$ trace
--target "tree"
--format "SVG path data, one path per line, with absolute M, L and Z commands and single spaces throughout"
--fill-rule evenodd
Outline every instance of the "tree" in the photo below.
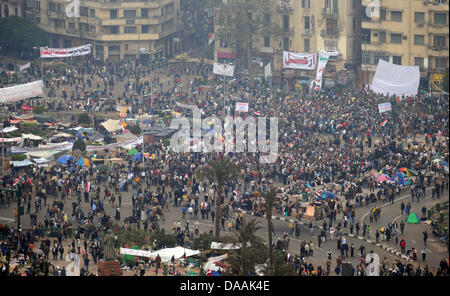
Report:
M 223 186 L 225 182 L 229 182 L 239 177 L 239 169 L 230 159 L 226 157 L 222 157 L 208 162 L 207 166 L 199 167 L 195 173 L 198 179 L 207 179 L 216 184 L 217 188 L 216 209 L 215 228 L 215 232 L 216 238 L 220 238 L 220 222 L 222 215 L 222 198 Z
M 281 31 L 278 25 L 265 18 L 264 15 L 273 10 L 272 5 L 270 0 L 236 0 L 220 1 L 216 0 L 211 2 L 219 7 L 217 22 L 219 26 L 217 33 L 218 40 L 229 40 L 234 48 L 237 56 L 237 61 L 244 65 L 246 60 L 249 76 L 249 86 L 254 87 L 254 79 L 252 55 L 252 43 L 257 37 L 264 36 L 275 36 Z
M 269 255 L 269 271 L 273 271 L 274 265 L 273 243 L 272 232 L 273 234 L 273 229 L 272 214 L 274 203 L 276 197 L 276 193 L 274 188 L 272 186 L 269 191 L 265 192 L 263 195 L 264 201 L 266 208 L 266 217 L 268 225 L 268 233 Z
M 260 222 L 256 220 L 251 220 L 247 223 L 244 219 L 238 232 L 235 233 L 234 237 L 226 237 L 224 240 L 232 243 L 241 248 L 233 251 L 229 257 L 229 261 L 235 270 L 238 270 L 239 275 L 247 275 L 255 272 L 255 265 L 263 263 L 267 260 L 266 250 L 263 239 L 255 234 L 256 232 L 261 229 Z
M 79 115 L 78 122 L 78 123 L 83 124 L 89 125 L 90 123 L 90 121 L 88 113 L 82 113 Z
M 29 55 L 34 53 L 33 47 L 38 47 L 48 45 L 49 36 L 47 32 L 36 25 L 30 22 L 26 19 L 15 16 L 10 16 L 0 20 L 0 46 L 4 49 L 6 53 L 16 56 L 20 56 L 21 53 L 25 53 Z
M 446 92 L 448 93 L 449 91 L 449 69 L 447 68 L 445 72 L 443 83 L 443 85 L 442 89 Z
M 130 132 L 136 135 L 140 135 L 141 131 L 141 129 L 138 125 L 134 125 L 130 127 L 129 128 Z
M 87 151 L 86 150 L 86 146 L 85 142 L 81 140 L 78 140 L 74 142 L 72 151 L 76 150 L 77 149 L 78 149 L 83 152 Z

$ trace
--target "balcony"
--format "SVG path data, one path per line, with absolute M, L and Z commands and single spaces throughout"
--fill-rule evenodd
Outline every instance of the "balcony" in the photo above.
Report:
M 284 35 L 288 35 L 292 36 L 296 33 L 295 32 L 294 28 L 283 28 L 281 34 Z
M 93 32 L 85 32 L 83 33 L 84 37 L 96 39 L 94 38 L 97 38 L 97 33 Z
M 74 29 L 68 28 L 67 27 L 66 32 L 67 34 L 74 35 L 78 35 L 79 33 L 79 31 L 78 30 L 73 28 Z
M 335 11 L 330 8 L 323 8 L 322 11 L 322 15 L 326 17 L 333 18 L 338 18 L 338 13 L 334 12 Z
M 303 39 L 304 38 L 312 38 L 312 34 L 315 32 L 311 29 L 304 29 L 301 35 Z
M 448 47 L 446 46 L 438 45 L 438 46 L 430 44 L 428 45 L 428 49 L 429 49 L 433 51 L 447 51 L 448 49 Z
M 338 31 L 331 31 L 325 30 L 321 30 L 320 36 L 324 38 L 339 38 L 339 34 Z
M 280 13 L 288 14 L 292 14 L 294 12 L 294 8 L 285 6 L 283 7 L 282 8 L 279 4 L 277 7 L 277 11 Z

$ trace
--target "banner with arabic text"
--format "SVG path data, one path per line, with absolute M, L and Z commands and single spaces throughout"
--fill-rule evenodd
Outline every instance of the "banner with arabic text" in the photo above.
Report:
M 283 51 L 283 68 L 299 69 L 306 70 L 314 70 L 316 66 L 316 54 L 288 52 L 289 51 Z
M 319 52 L 319 59 L 318 64 L 316 77 L 312 84 L 311 83 L 311 87 L 314 83 L 315 85 L 316 90 L 320 90 L 322 86 L 322 80 L 323 72 L 325 68 L 330 56 L 337 56 L 339 53 L 337 51 L 333 52 L 329 52 L 321 50 Z
M 4 88 L 0 88 L 0 103 L 10 103 L 30 98 L 44 95 L 43 88 L 43 81 L 41 80 L 28 83 Z
M 91 44 L 86 44 L 88 45 L 83 45 L 78 47 L 68 48 L 45 48 L 41 47 L 40 50 L 40 57 L 43 58 L 60 58 L 67 57 L 80 56 L 85 55 L 91 53 Z
M 143 137 L 138 137 L 134 139 L 133 139 L 105 145 L 98 145 L 100 146 L 90 145 L 86 146 L 86 151 L 92 151 L 108 149 L 126 146 L 136 144 L 134 145 L 142 144 L 143 142 Z

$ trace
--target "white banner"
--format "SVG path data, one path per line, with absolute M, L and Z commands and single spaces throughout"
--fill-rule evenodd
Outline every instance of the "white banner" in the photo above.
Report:
M 264 69 L 265 73 L 265 78 L 270 77 L 272 76 L 271 65 L 271 63 L 268 63 L 265 67 Z
M 28 63 L 23 65 L 19 67 L 19 70 L 22 71 L 28 68 L 30 68 L 30 64 L 31 66 L 30 62 Z
M 0 103 L 9 103 L 18 101 L 30 98 L 44 95 L 43 88 L 43 81 L 41 80 L 36 81 L 25 84 L 10 87 L 2 88 L 0 90 Z
M 88 54 L 91 52 L 91 44 L 86 44 L 88 45 L 83 45 L 78 47 L 68 48 L 45 48 L 41 47 L 40 50 L 40 57 L 43 58 L 58 58 L 67 57 L 80 56 Z
M 310 54 L 298 53 L 283 51 L 283 68 L 299 69 L 308 70 L 314 70 L 316 66 L 316 54 Z
M 389 102 L 386 103 L 378 104 L 379 113 L 387 112 L 392 110 L 391 103 Z
M 320 90 L 322 86 L 322 80 L 323 72 L 325 68 L 330 56 L 337 56 L 339 53 L 337 51 L 333 52 L 329 52 L 321 50 L 319 52 L 319 59 L 318 64 L 316 77 L 314 81 L 312 82 L 311 86 L 315 85 L 316 90 Z
M 234 66 L 225 64 L 214 63 L 213 72 L 215 74 L 228 76 L 232 77 L 233 75 L 234 70 Z
M 371 84 L 370 88 L 374 93 L 386 95 L 407 96 L 413 96 L 417 95 L 420 82 L 420 70 L 418 66 L 403 66 L 390 63 L 383 60 L 379 59 L 378 65 Z
M 59 145 L 42 147 L 33 148 L 27 147 L 11 147 L 11 153 L 15 154 L 19 153 L 38 152 L 56 151 L 60 151 L 71 150 L 73 146 L 73 143 L 66 143 L 68 144 L 63 144 Z
M 143 137 L 137 137 L 139 138 L 124 141 L 116 143 L 113 143 L 105 145 L 94 146 L 92 145 L 86 146 L 86 151 L 92 151 L 108 149 L 113 148 L 121 147 L 135 144 L 135 145 L 142 144 L 143 142 Z
M 238 112 L 248 112 L 248 103 L 242 102 L 236 102 L 236 106 L 235 111 Z
M 149 255 L 153 252 L 152 251 L 138 250 L 126 248 L 120 248 L 120 254 L 125 255 L 129 255 L 143 257 L 152 257 Z
M 22 138 L 21 137 L 17 137 L 15 138 L 0 138 L 0 143 L 4 143 L 7 142 L 5 143 L 13 142 L 17 142 L 21 141 Z

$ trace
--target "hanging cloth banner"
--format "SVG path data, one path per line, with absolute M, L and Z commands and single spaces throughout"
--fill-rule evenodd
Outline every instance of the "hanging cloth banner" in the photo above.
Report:
M 80 56 L 85 55 L 91 53 L 91 44 L 86 44 L 88 45 L 83 45 L 78 47 L 68 48 L 45 48 L 41 47 L 40 50 L 40 57 L 43 58 L 58 58 L 67 57 Z
M 0 103 L 10 103 L 30 98 L 44 95 L 43 88 L 43 81 L 41 80 L 36 81 L 25 84 L 9 87 L 4 88 L 0 88 Z
M 232 77 L 233 75 L 234 70 L 234 66 L 225 64 L 214 63 L 213 72 L 215 74 L 221 75 L 228 76 Z
M 314 70 L 316 66 L 316 54 L 304 53 L 297 53 L 293 52 L 283 51 L 283 68 L 299 69 L 308 70 Z
M 319 52 L 319 59 L 318 63 L 317 72 L 315 80 L 311 83 L 311 87 L 315 86 L 315 90 L 319 91 L 321 89 L 323 72 L 325 68 L 330 56 L 336 56 L 340 53 L 336 51 L 334 52 L 329 52 L 321 50 Z

